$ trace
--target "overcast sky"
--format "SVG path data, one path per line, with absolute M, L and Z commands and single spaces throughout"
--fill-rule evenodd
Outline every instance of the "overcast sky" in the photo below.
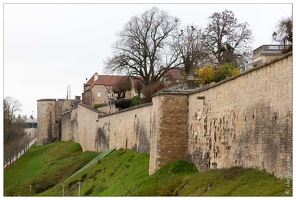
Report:
M 37 100 L 48 98 L 66 98 L 67 92 L 67 85 L 71 85 L 71 99 L 83 92 L 83 84 L 86 78 L 90 78 L 95 72 L 103 73 L 103 61 L 112 56 L 111 45 L 117 41 L 116 35 L 131 18 L 148 10 L 154 6 L 166 11 L 171 15 L 179 18 L 183 26 L 194 24 L 205 28 L 209 16 L 216 12 L 221 12 L 227 9 L 233 11 L 239 23 L 248 22 L 255 38 L 252 45 L 254 49 L 262 45 L 272 43 L 272 34 L 278 21 L 292 15 L 292 4 L 272 4 L 267 4 L 4 4 L 3 26 L 4 40 L 4 69 L 3 73 L 4 79 L 4 97 L 11 96 L 22 103 L 22 110 L 21 115 L 32 115 L 37 116 Z

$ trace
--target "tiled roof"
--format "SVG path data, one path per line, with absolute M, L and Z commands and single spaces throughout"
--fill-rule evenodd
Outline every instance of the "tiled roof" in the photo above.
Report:
M 171 79 L 176 80 L 180 80 L 182 77 L 182 70 L 184 69 L 180 68 L 173 68 L 175 69 L 170 69 L 166 74 L 165 76 Z
M 89 86 L 87 90 L 89 90 L 95 85 L 99 85 L 112 86 L 119 82 L 121 80 L 125 78 L 128 78 L 128 76 L 116 75 L 98 75 L 98 78 L 95 82 L 94 79 L 94 75 L 87 81 L 88 82 L 84 85 Z
M 85 84 L 88 85 L 103 85 L 110 86 L 114 85 L 119 81 L 124 78 L 127 78 L 128 76 L 112 75 L 98 75 L 98 78 L 95 82 L 94 79 L 94 75 L 93 75 L 90 80 Z

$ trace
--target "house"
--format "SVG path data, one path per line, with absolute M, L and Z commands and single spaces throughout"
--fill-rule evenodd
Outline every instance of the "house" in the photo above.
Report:
M 167 87 L 168 86 L 178 83 L 183 81 L 181 80 L 184 80 L 184 68 L 175 68 L 171 69 L 164 75 L 162 79 Z
M 37 130 L 37 119 L 31 118 L 27 119 L 25 121 L 25 126 L 24 131 L 25 131 L 27 135 L 32 136 L 36 136 Z
M 119 98 L 132 98 L 134 96 L 138 95 L 139 92 L 141 97 L 143 97 L 143 92 L 144 88 L 143 87 L 139 87 L 140 84 L 138 79 L 120 75 L 100 75 L 96 72 L 84 85 L 84 87 L 82 95 L 82 103 L 89 106 L 93 106 L 95 104 L 105 104 L 109 105 L 115 100 Z M 126 84 L 130 84 L 129 90 L 125 92 L 124 93 L 121 97 L 119 97 L 119 92 L 115 92 L 117 86 L 123 83 Z
M 283 55 L 283 51 L 289 48 L 290 45 L 263 45 L 257 48 L 258 49 L 253 50 L 253 57 L 250 59 L 253 60 L 249 63 L 245 64 L 245 66 L 240 67 L 240 71 L 242 72 L 247 70 L 261 65 L 265 63 L 267 63 L 276 58 L 282 55 Z

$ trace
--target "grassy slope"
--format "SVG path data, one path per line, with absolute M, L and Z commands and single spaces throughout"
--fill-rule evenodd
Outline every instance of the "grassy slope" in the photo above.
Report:
M 99 153 L 91 152 L 82 152 L 81 145 L 70 141 L 68 142 L 59 142 L 41 146 L 34 145 L 15 163 L 9 169 L 4 171 L 4 196 L 29 196 L 30 192 L 29 185 L 32 185 L 32 195 L 42 192 L 66 179 L 86 164 Z
M 38 147 L 34 146 L 12 167 L 4 172 L 4 189 L 5 195 L 29 195 L 29 185 L 34 184 L 32 191 L 34 195 L 45 196 L 62 196 L 62 184 L 65 184 L 65 196 L 78 196 L 78 181 L 82 182 L 80 192 L 81 196 L 159 196 L 163 195 L 167 196 L 171 195 L 190 196 L 285 196 L 286 183 L 286 179 L 278 179 L 268 173 L 254 169 L 243 169 L 239 167 L 235 167 L 228 169 L 211 170 L 204 172 L 197 172 L 196 167 L 191 163 L 184 161 L 175 161 L 164 166 L 151 176 L 148 175 L 149 167 L 149 155 L 145 153 L 140 153 L 133 151 L 120 149 L 113 152 L 106 157 L 92 165 L 80 173 L 67 180 L 73 173 L 99 154 L 92 152 L 81 153 L 80 146 L 72 142 L 59 142 Z M 62 152 L 62 154 L 57 154 L 57 152 Z M 211 186 L 208 191 L 209 183 Z

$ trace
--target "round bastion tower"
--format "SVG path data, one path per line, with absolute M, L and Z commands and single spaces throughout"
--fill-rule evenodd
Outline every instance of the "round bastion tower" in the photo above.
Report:
M 81 96 L 75 96 L 75 99 L 41 99 L 37 100 L 37 136 L 36 134 L 37 142 L 37 146 L 47 144 L 56 141 L 60 141 L 61 137 L 61 118 L 62 112 L 77 108 L 78 104 L 81 102 L 80 97 Z
M 39 99 L 41 100 L 37 100 L 37 136 L 37 146 L 53 142 L 54 141 L 58 140 L 59 132 L 59 122 L 57 114 L 57 103 L 56 99 Z

